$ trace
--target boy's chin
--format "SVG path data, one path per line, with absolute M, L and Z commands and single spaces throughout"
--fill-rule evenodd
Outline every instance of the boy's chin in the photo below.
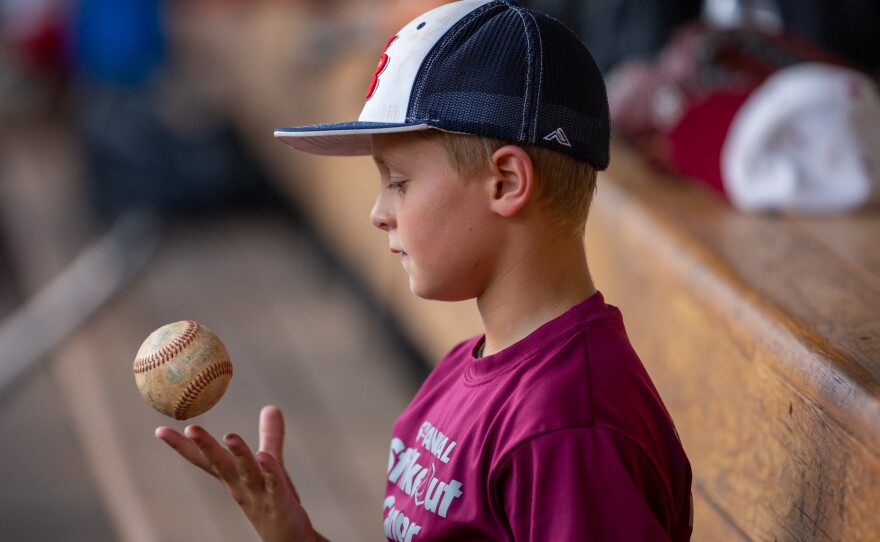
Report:
M 463 292 L 452 291 L 452 289 L 440 287 L 436 285 L 430 285 L 422 284 L 410 277 L 409 284 L 411 290 L 413 294 L 422 299 L 436 301 L 456 302 L 463 301 L 477 297 Z

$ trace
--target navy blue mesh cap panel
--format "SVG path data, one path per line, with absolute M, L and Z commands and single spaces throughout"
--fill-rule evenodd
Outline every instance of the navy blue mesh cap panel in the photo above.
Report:
M 515 142 L 535 144 L 575 156 L 601 169 L 607 168 L 609 151 L 609 131 L 608 108 L 604 81 L 591 55 L 575 35 L 555 19 L 529 11 L 511 2 L 497 1 L 481 6 L 456 23 L 437 43 L 425 59 L 416 77 L 406 122 L 423 122 L 440 129 L 486 136 Z
M 605 85 L 598 67 L 592 56 L 576 35 L 559 22 L 546 15 L 534 13 L 541 29 L 541 37 L 544 48 L 543 81 L 537 131 L 540 137 L 533 143 L 559 150 L 557 140 L 543 138 L 560 127 L 566 135 L 572 147 L 572 152 L 601 169 L 606 168 L 609 161 L 610 132 L 609 109 Z
M 471 132 L 507 140 L 520 141 L 525 126 L 524 111 L 530 76 L 531 59 L 525 41 L 518 38 L 522 33 L 523 19 L 501 2 L 494 2 L 474 11 L 452 28 L 427 56 L 417 77 L 410 107 L 410 118 L 442 123 L 442 128 L 454 131 Z

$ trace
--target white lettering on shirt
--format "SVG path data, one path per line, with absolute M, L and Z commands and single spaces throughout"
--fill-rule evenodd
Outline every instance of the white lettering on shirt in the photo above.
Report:
M 421 442 L 422 447 L 444 463 L 448 464 L 451 458 L 450 456 L 452 449 L 456 446 L 456 441 L 450 441 L 449 437 L 445 435 L 435 427 L 429 421 L 424 421 L 419 430 L 417 436 L 417 440 Z
M 392 442 L 388 478 L 391 483 L 395 483 L 403 492 L 412 497 L 415 504 L 441 517 L 445 518 L 453 502 L 462 495 L 462 483 L 456 480 L 445 482 L 437 477 L 434 462 L 427 468 L 418 463 L 421 453 L 414 448 L 399 449 L 395 442 Z
M 400 511 L 394 507 L 395 499 L 392 495 L 385 500 L 384 508 L 390 510 L 384 521 L 384 528 L 385 536 L 389 539 L 398 542 L 412 542 L 412 539 L 420 532 L 422 527 L 417 524 Z

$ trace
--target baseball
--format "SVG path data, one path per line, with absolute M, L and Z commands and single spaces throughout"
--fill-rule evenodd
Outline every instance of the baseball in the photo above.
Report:
M 195 321 L 187 320 L 164 325 L 150 334 L 140 347 L 133 364 L 133 369 L 137 386 L 144 399 L 157 410 L 177 420 L 184 420 L 204 413 L 216 404 L 225 392 L 232 378 L 233 368 L 225 346 L 211 330 Z

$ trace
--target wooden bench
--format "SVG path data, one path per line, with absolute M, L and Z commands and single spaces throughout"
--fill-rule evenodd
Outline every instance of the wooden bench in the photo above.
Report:
M 880 215 L 873 211 L 835 217 L 751 216 L 738 213 L 698 186 L 648 170 L 634 152 L 617 145 L 609 172 L 603 177 L 587 233 L 589 259 L 601 290 L 622 309 L 632 338 L 673 415 L 693 465 L 698 539 L 789 540 L 872 540 L 880 538 L 880 394 L 880 270 L 879 266 Z

